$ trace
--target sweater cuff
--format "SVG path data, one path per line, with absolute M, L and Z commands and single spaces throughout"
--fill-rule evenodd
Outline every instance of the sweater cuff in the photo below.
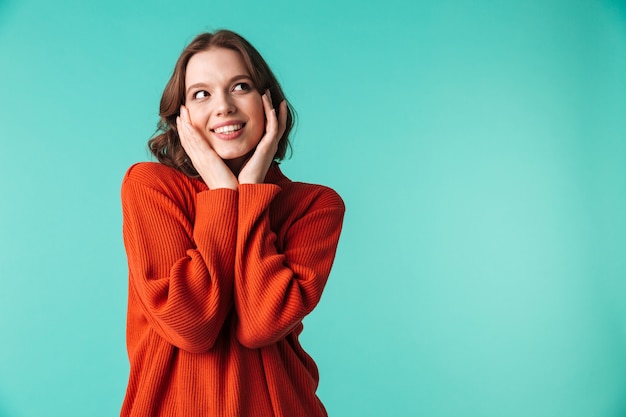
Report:
M 196 196 L 196 215 L 194 229 L 194 236 L 199 232 L 206 237 L 223 235 L 225 231 L 231 231 L 236 230 L 237 224 L 237 214 L 238 194 L 236 190 L 224 188 L 199 192 Z
M 262 183 L 260 184 L 240 184 L 239 189 L 239 208 L 257 208 L 262 211 L 266 209 L 276 196 L 280 193 L 281 189 L 277 184 Z

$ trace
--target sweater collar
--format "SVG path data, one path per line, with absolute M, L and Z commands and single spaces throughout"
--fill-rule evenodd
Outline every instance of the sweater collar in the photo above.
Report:
M 290 181 L 282 172 L 277 162 L 273 162 L 268 171 L 265 178 L 265 183 L 270 183 L 277 184 L 281 182 Z

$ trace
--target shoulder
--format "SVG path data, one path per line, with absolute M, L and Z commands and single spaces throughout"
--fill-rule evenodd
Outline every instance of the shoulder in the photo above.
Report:
M 334 190 L 327 186 L 312 183 L 293 181 L 284 175 L 282 171 L 278 165 L 274 165 L 270 170 L 266 178 L 267 182 L 278 185 L 281 189 L 278 199 L 279 203 L 297 209 L 308 211 L 327 208 L 341 211 L 345 211 L 345 206 L 343 201 L 339 194 Z
M 332 207 L 345 209 L 345 205 L 343 200 L 339 194 L 333 189 L 327 186 L 323 185 L 300 182 L 292 182 L 292 185 L 301 191 L 314 197 L 314 199 L 318 208 L 330 208 Z
M 300 207 L 306 208 L 307 211 L 326 209 L 330 209 L 342 212 L 345 212 L 345 205 L 343 200 L 339 194 L 333 189 L 327 186 L 316 184 L 301 182 L 294 182 L 290 181 L 279 185 L 282 187 L 282 193 Z
M 194 194 L 199 191 L 203 184 L 199 181 L 189 177 L 180 171 L 157 162 L 140 162 L 131 166 L 127 171 L 123 179 L 122 186 L 122 197 L 139 189 L 155 191 L 168 197 L 175 200 L 186 199 L 188 194 Z
M 194 182 L 194 180 L 183 173 L 175 169 L 157 162 L 140 162 L 132 165 L 127 171 L 123 179 L 123 183 L 130 182 L 138 183 L 149 187 L 159 189 L 164 188 L 168 188 L 172 186 L 180 186 L 181 184 Z
M 154 184 L 164 180 L 170 180 L 180 176 L 184 176 L 184 174 L 172 168 L 157 162 L 139 162 L 132 165 L 127 171 L 124 177 L 124 182 L 129 181 L 133 181 L 143 183 L 146 185 Z

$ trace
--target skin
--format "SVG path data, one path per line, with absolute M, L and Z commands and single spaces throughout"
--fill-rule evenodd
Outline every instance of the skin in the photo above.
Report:
M 236 190 L 240 184 L 263 183 L 278 147 L 279 141 L 285 130 L 287 114 L 286 101 L 281 102 L 278 114 L 272 106 L 269 91 L 262 95 L 254 86 L 241 56 L 238 52 L 223 48 L 212 48 L 196 54 L 189 60 L 185 79 L 186 105 L 181 106 L 180 115 L 177 119 L 177 126 L 181 144 L 197 171 L 210 189 L 227 188 Z M 243 122 L 244 126 L 234 139 L 226 140 L 215 131 L 214 126 L 234 122 Z

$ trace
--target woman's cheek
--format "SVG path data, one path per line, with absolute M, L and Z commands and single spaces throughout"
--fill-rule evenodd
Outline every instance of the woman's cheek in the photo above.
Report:
M 203 131 L 205 126 L 206 126 L 206 121 L 205 123 L 206 118 L 201 110 L 194 106 L 189 110 L 191 123 L 193 127 L 201 131 Z

